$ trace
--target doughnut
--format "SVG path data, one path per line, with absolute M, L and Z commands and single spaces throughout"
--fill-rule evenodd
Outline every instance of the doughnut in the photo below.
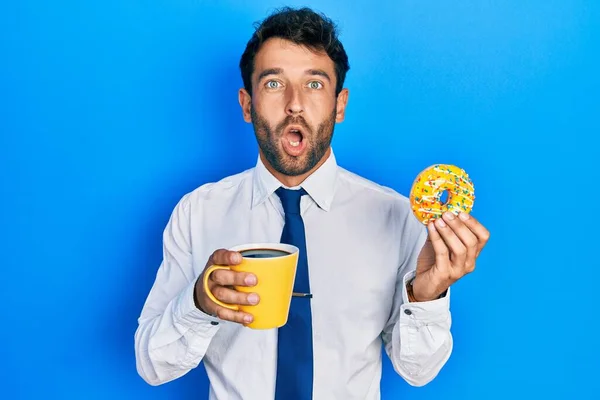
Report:
M 435 164 L 421 171 L 415 179 L 412 185 L 410 193 L 410 202 L 413 213 L 420 222 L 426 225 L 431 221 L 441 217 L 444 212 L 449 211 L 457 215 L 461 212 L 470 213 L 475 200 L 473 183 L 465 171 L 453 165 L 445 164 Z M 446 202 L 442 201 L 442 196 L 446 191 L 448 195 Z

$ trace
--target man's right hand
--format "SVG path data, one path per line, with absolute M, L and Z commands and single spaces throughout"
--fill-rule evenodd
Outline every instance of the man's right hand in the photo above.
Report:
M 218 318 L 243 324 L 247 324 L 253 321 L 253 315 L 240 311 L 235 311 L 221 306 L 212 301 L 208 296 L 204 289 L 203 280 L 207 268 L 212 265 L 222 265 L 227 266 L 240 264 L 243 258 L 239 252 L 231 251 L 224 249 L 219 249 L 212 254 L 207 263 L 204 271 L 196 282 L 194 294 L 194 300 L 197 307 L 206 314 L 212 315 L 216 315 Z M 212 294 L 219 300 L 227 304 L 244 305 L 256 305 L 259 301 L 259 297 L 257 293 L 243 293 L 235 290 L 232 286 L 244 286 L 251 287 L 256 285 L 257 279 L 255 275 L 247 272 L 239 272 L 219 269 L 212 272 L 208 279 L 208 287 Z

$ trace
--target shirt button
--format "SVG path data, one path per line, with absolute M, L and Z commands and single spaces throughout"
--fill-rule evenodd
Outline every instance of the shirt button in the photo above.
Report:
M 406 315 L 412 315 L 412 311 L 409 309 L 405 309 L 404 312 Z
M 216 321 L 211 321 L 211 325 L 214 325 L 212 326 L 217 325 L 220 323 Z

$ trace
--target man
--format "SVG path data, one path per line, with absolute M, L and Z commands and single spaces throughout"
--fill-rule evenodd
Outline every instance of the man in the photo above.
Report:
M 249 41 L 240 63 L 244 86 L 238 93 L 244 119 L 253 125 L 260 152 L 256 167 L 214 183 L 206 184 L 183 196 L 175 208 L 164 233 L 164 258 L 140 317 L 135 342 L 138 374 L 154 386 L 179 378 L 203 361 L 210 380 L 210 399 L 270 399 L 379 399 L 382 343 L 396 371 L 411 385 L 420 386 L 432 381 L 449 357 L 452 349 L 449 285 L 474 269 L 476 258 L 488 239 L 489 232 L 470 215 L 445 215 L 426 228 L 412 215 L 407 198 L 338 167 L 330 145 L 335 124 L 343 121 L 349 91 L 342 87 L 349 62 L 330 19 L 306 9 L 297 10 L 286 8 L 265 19 Z M 243 326 L 252 320 L 252 315 L 218 306 L 207 297 L 202 284 L 203 272 L 208 264 L 231 265 L 241 262 L 239 253 L 225 250 L 239 244 L 283 241 L 286 228 L 301 232 L 305 260 L 298 262 L 298 273 L 311 278 L 305 282 L 312 298 L 292 298 L 289 322 L 281 329 L 255 330 Z M 232 285 L 254 286 L 257 278 L 251 274 L 219 270 L 209 275 L 209 288 L 220 301 L 233 304 L 257 304 L 259 295 L 236 292 Z M 297 209 L 294 220 L 288 204 L 294 197 Z

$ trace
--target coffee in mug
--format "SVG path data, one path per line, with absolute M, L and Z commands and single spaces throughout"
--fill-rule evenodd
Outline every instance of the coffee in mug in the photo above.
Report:
M 281 250 L 269 248 L 263 248 L 259 249 L 253 249 L 243 250 L 240 252 L 242 257 L 253 258 L 268 258 L 285 256 L 290 254 L 289 252 Z

